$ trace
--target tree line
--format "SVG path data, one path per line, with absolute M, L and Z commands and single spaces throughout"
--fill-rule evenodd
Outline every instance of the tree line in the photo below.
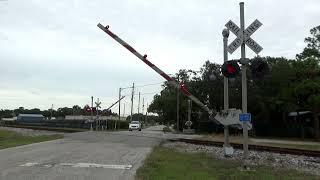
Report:
M 312 126 L 308 129 L 303 129 L 304 133 L 309 133 L 312 137 L 320 138 L 319 129 L 320 97 L 320 26 L 310 29 L 310 37 L 305 38 L 306 46 L 302 52 L 296 55 L 296 58 L 290 59 L 283 57 L 262 57 L 269 65 L 270 72 L 262 78 L 254 78 L 249 71 L 247 74 L 248 80 L 248 111 L 252 114 L 254 127 L 257 134 L 272 136 L 274 135 L 291 136 L 288 127 L 294 126 L 288 114 L 292 112 L 311 111 Z M 174 75 L 174 79 L 185 84 L 190 92 L 202 101 L 210 108 L 217 111 L 223 110 L 223 76 L 221 72 L 221 64 L 206 61 L 199 71 L 193 70 L 182 69 Z M 149 112 L 157 113 L 164 123 L 174 124 L 176 121 L 176 110 L 177 90 L 168 83 L 166 81 L 163 85 L 164 88 L 161 93 L 154 96 L 153 100 L 148 109 Z M 241 109 L 241 75 L 234 78 L 229 78 L 229 107 L 234 108 Z M 193 119 L 200 122 L 208 119 L 208 115 L 195 105 L 192 108 Z M 187 98 L 181 94 L 180 99 L 180 116 L 182 120 L 186 120 L 187 104 Z M 303 121 L 301 124 L 291 128 L 300 135 L 301 127 L 306 125 Z
M 53 118 L 63 119 L 67 115 L 71 115 L 78 116 L 76 115 L 90 116 L 91 112 L 86 111 L 85 108 L 81 108 L 79 105 L 75 105 L 71 108 L 67 107 L 59 108 L 56 110 L 53 109 L 41 110 L 37 108 L 29 109 L 25 109 L 24 107 L 20 107 L 16 109 L 12 110 L 6 109 L 0 109 L 0 119 L 3 118 L 10 118 L 18 116 L 20 114 L 41 114 L 45 117 L 49 119 Z M 152 115 L 144 115 L 140 113 L 139 114 L 135 113 L 137 114 L 133 114 L 132 119 L 134 121 L 139 121 L 145 124 L 150 124 L 161 123 L 161 122 L 158 116 Z M 102 110 L 98 110 L 99 115 L 110 116 L 118 116 L 118 114 L 111 111 L 111 110 L 104 109 Z M 131 120 L 131 116 L 130 115 L 126 118 L 127 122 Z M 94 112 L 94 115 L 98 114 L 96 113 L 98 112 Z
M 29 109 L 25 109 L 24 107 L 20 107 L 16 109 L 12 110 L 6 109 L 1 109 L 0 112 L 0 117 L 7 118 L 11 118 L 20 114 L 41 114 L 46 117 L 49 118 L 54 117 L 59 118 L 63 118 L 67 115 L 79 115 L 90 116 L 92 112 L 88 112 L 83 108 L 78 105 L 74 105 L 73 107 L 65 107 L 59 108 L 56 110 L 53 109 L 41 110 L 37 108 Z M 104 109 L 102 110 L 98 110 L 98 113 L 99 114 L 102 115 L 110 115 L 117 116 L 118 114 L 111 111 L 111 110 Z M 94 116 L 95 114 L 96 116 L 97 112 L 94 112 Z

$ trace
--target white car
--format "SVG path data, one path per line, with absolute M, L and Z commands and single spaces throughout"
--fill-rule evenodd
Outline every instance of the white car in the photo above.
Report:
M 133 121 L 129 123 L 129 131 L 136 130 L 142 131 L 141 130 L 141 123 L 138 121 Z

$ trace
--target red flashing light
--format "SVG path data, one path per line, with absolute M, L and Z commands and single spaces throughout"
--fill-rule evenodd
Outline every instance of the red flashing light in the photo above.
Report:
M 222 65 L 221 70 L 223 75 L 228 78 L 233 78 L 237 75 L 239 74 L 240 70 L 240 68 L 237 62 L 233 60 L 231 61 L 227 61 Z

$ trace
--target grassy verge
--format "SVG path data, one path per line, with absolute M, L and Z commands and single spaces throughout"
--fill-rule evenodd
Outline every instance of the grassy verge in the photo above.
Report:
M 79 132 L 88 131 L 88 129 L 72 128 L 56 127 L 40 126 L 24 125 L 6 125 L 3 127 L 10 127 L 19 128 L 23 128 L 37 130 L 43 130 L 52 131 L 61 132 L 70 133 Z
M 294 170 L 280 169 L 279 168 L 275 169 L 271 167 L 256 167 L 251 171 L 242 171 L 240 167 L 240 163 L 238 162 L 227 160 L 218 160 L 203 153 L 193 154 L 182 153 L 162 147 L 156 147 L 153 151 L 147 158 L 143 166 L 137 170 L 136 180 L 141 180 L 203 180 L 226 179 L 275 179 L 318 179 L 318 177 L 298 172 Z
M 249 139 L 249 144 L 258 145 L 271 146 L 276 147 L 291 148 L 298 149 L 311 150 L 315 150 L 320 151 L 320 143 L 316 144 L 301 144 L 295 143 L 297 144 L 291 143 L 284 143 L 286 142 L 281 143 L 263 142 L 255 142 Z M 217 135 L 205 135 L 202 137 L 198 139 L 202 140 L 213 141 L 218 141 L 223 142 L 224 140 L 224 139 L 223 135 L 219 134 Z M 243 138 L 240 136 L 230 136 L 230 142 L 234 143 L 238 143 L 242 144 L 243 142 Z M 288 142 L 294 142 L 293 138 L 289 140 L 286 141 L 290 141 Z M 284 140 L 286 139 L 277 139 L 273 138 L 276 140 Z
M 63 135 L 50 135 L 32 136 L 23 136 L 15 132 L 11 131 L 4 130 L 0 130 L 0 149 L 2 149 L 12 147 L 29 144 L 34 143 L 51 140 L 62 138 L 63 138 Z

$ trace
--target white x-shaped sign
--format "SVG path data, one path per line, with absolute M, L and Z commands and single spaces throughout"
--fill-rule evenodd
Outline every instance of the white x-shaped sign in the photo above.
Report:
M 237 37 L 227 48 L 227 51 L 232 54 L 236 49 L 240 47 L 243 42 L 257 54 L 263 49 L 260 45 L 251 38 L 250 37 L 262 24 L 261 22 L 256 19 L 255 21 L 242 32 L 240 28 L 233 22 L 231 20 L 225 25 L 230 31 L 234 33 Z
M 101 105 L 100 107 L 101 103 L 102 102 L 95 102 L 97 108 L 101 108 Z

